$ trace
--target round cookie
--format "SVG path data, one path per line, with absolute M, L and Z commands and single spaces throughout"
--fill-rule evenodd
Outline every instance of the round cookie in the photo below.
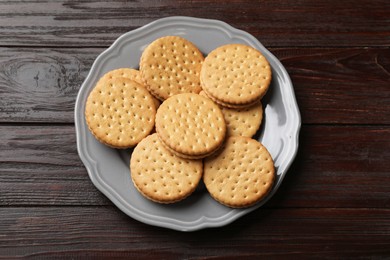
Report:
M 268 151 L 262 144 L 251 138 L 238 136 L 234 136 L 228 138 L 221 151 L 204 160 L 204 172 L 203 179 L 206 187 L 212 197 L 219 202 L 227 206 L 235 208 L 249 207 L 262 200 L 269 192 L 272 188 L 275 180 L 275 170 L 272 158 Z
M 176 36 L 165 36 L 154 41 L 143 51 L 140 62 L 140 71 L 146 87 L 156 97 L 161 100 L 165 100 L 171 96 L 181 93 L 199 93 L 201 89 L 199 75 L 202 63 L 204 59 L 203 55 L 194 44 L 183 38 Z
M 241 44 L 229 44 L 217 48 L 208 54 L 202 66 L 200 77 L 203 89 L 208 95 L 212 97 L 220 103 L 233 106 L 239 106 L 252 103 L 262 98 L 268 90 L 271 80 L 272 74 L 270 65 L 264 56 L 257 50 L 249 46 Z
M 88 126 L 93 135 L 101 142 L 109 146 L 116 148 L 126 148 L 133 147 L 151 132 L 154 126 L 156 111 L 152 97 L 148 91 L 142 86 L 134 81 L 125 78 L 101 79 L 89 95 L 86 103 L 85 118 Z
M 144 86 L 144 83 L 140 72 L 137 70 L 129 68 L 120 68 L 118 69 L 112 70 L 103 75 L 103 77 L 99 80 L 106 80 L 110 79 L 124 77 L 122 78 L 127 78 L 134 81 L 143 86 Z M 159 100 L 153 96 L 153 101 L 157 110 L 160 104 Z
M 216 104 L 207 98 L 196 94 L 187 93 L 175 95 L 169 98 L 159 107 L 156 116 L 156 131 L 162 141 L 169 149 L 174 151 L 176 155 L 188 158 L 201 158 L 209 155 L 218 149 L 223 142 L 226 134 L 226 126 L 222 112 Z
M 133 183 L 140 193 L 147 198 L 153 201 L 161 203 L 171 203 L 179 201 L 190 195 L 196 188 L 201 178 L 203 170 L 202 160 L 190 160 L 181 158 L 174 155 L 165 149 L 158 137 L 156 133 L 145 138 L 137 145 L 132 154 L 130 162 L 131 176 Z
M 263 115 L 263 110 L 261 102 L 257 101 L 255 104 L 249 107 L 240 109 L 230 108 L 219 106 L 224 116 L 227 128 L 227 136 L 241 136 L 252 137 L 256 133 L 260 126 L 262 121 Z M 200 91 L 200 95 L 208 97 L 204 92 L 205 91 Z

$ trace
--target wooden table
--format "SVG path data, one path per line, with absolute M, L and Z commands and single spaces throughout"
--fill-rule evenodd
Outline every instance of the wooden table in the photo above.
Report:
M 349 257 L 390 258 L 390 1 L 239 1 L 141 1 L 0 1 L 0 256 L 6 258 L 17 256 L 82 258 L 113 257 L 156 259 L 207 258 L 235 259 L 239 257 L 255 258 L 324 257 Z M 77 154 L 73 114 L 76 95 L 95 58 L 120 35 L 159 18 L 174 15 L 191 16 L 218 19 L 251 33 L 279 58 L 290 73 L 303 120 L 298 155 L 276 195 L 265 206 L 225 227 L 184 233 L 146 225 L 130 218 L 119 210 L 93 186 Z

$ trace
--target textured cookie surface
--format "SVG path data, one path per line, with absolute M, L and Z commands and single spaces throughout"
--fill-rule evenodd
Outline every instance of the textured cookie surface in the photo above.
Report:
M 135 81 L 139 84 L 143 86 L 144 86 L 144 84 L 140 71 L 134 69 L 128 68 L 120 68 L 108 72 L 99 80 L 106 80 L 118 78 L 126 78 Z M 153 101 L 157 110 L 158 106 L 159 108 L 160 102 L 158 99 L 153 96 Z
M 180 154 L 188 155 L 186 157 L 197 158 L 206 156 L 220 147 L 226 135 L 226 125 L 221 111 L 217 105 L 207 98 L 196 94 L 187 93 L 175 95 L 163 102 L 157 112 L 156 119 L 156 131 L 166 146 Z
M 235 208 L 247 207 L 256 203 L 265 197 L 272 188 L 275 178 L 275 171 L 273 161 L 271 156 L 265 147 L 261 143 L 247 137 L 235 136 L 228 138 L 224 145 L 218 153 L 209 157 L 204 160 L 204 172 L 203 179 L 207 189 L 214 199 L 227 206 Z
M 89 128 L 93 135 L 100 141 L 105 144 L 115 148 L 126 148 L 134 146 L 150 133 L 154 126 L 156 111 L 151 95 L 144 87 L 134 81 L 124 78 L 114 78 L 112 79 L 100 80 L 90 94 L 87 100 L 85 114 L 86 121 Z
M 227 136 L 241 136 L 252 137 L 256 133 L 260 126 L 262 121 L 263 114 L 263 110 L 261 102 L 257 100 L 256 104 L 249 107 L 240 109 L 230 108 L 219 106 L 224 116 L 227 128 Z M 207 97 L 207 95 L 201 90 L 200 95 Z
M 181 93 L 199 93 L 201 89 L 199 75 L 202 63 L 204 59 L 203 55 L 194 44 L 183 38 L 175 36 L 167 36 L 158 39 L 153 42 L 143 51 L 140 62 L 140 69 L 142 77 L 148 90 L 155 96 L 161 100 L 164 100 L 171 96 Z
M 130 79 L 142 85 L 143 85 L 143 81 L 141 75 L 139 71 L 134 69 L 128 68 L 120 68 L 118 69 L 112 70 L 106 73 L 101 79 L 101 80 L 105 80 L 122 77 Z
M 158 137 L 157 134 L 152 134 L 141 141 L 134 150 L 130 161 L 131 177 L 136 188 L 147 198 L 156 202 L 163 203 L 170 203 L 182 200 L 192 193 L 196 188 L 201 178 L 203 170 L 203 165 L 201 160 L 190 160 L 181 158 L 174 155 L 165 149 Z
M 207 94 L 224 103 L 233 105 L 239 105 L 251 103 L 262 98 L 268 90 L 272 75 L 270 65 L 264 56 L 257 50 L 248 46 L 240 44 L 230 44 L 219 47 L 208 54 L 202 66 L 200 77 L 203 89 Z

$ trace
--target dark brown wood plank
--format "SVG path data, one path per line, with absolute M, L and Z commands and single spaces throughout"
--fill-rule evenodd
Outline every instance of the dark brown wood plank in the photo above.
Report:
M 386 48 L 369 49 L 365 48 L 340 49 L 316 48 L 277 48 L 271 50 L 284 64 L 291 76 L 302 116 L 303 123 L 314 124 L 318 123 L 365 124 L 390 124 L 390 49 Z M 38 48 L 34 50 L 21 48 L 0 48 L 0 122 L 65 122 L 72 123 L 74 119 L 74 104 L 78 91 L 94 60 L 104 49 L 100 48 L 82 49 L 56 49 Z
M 251 33 L 269 47 L 282 46 L 388 46 L 390 42 L 390 5 L 389 1 L 331 1 L 327 0 L 317 1 L 263 1 L 259 2 L 238 0 L 223 4 L 218 0 L 206 1 L 202 0 L 190 1 L 74 1 L 43 1 L 39 0 L 21 1 L 9 1 L 0 2 L 0 46 L 109 46 L 119 35 L 144 25 L 159 18 L 178 15 L 217 19 L 227 22 L 233 26 Z
M 292 166 L 275 197 L 270 202 L 269 206 L 298 207 L 335 207 L 339 208 L 352 207 L 367 207 L 390 208 L 390 187 L 389 183 L 390 177 L 390 127 L 358 126 L 303 126 L 300 136 L 299 152 Z
M 183 233 L 145 225 L 130 218 L 112 207 L 61 207 L 39 208 L 0 208 L 0 256 L 5 258 L 15 256 L 30 256 L 38 258 L 63 257 L 73 258 L 120 257 L 143 259 L 188 259 L 192 258 L 213 259 L 236 259 L 240 257 L 276 257 L 281 258 L 289 256 L 310 258 L 345 257 L 388 257 L 390 253 L 390 209 L 264 209 L 253 212 L 227 227 L 190 233 Z
M 335 207 L 339 208 L 352 207 L 361 207 L 390 208 L 390 171 L 390 127 L 370 126 L 303 126 L 301 134 L 299 152 L 296 159 L 277 193 L 265 207 Z M 79 159 L 76 149 L 75 135 L 73 126 L 0 126 L 0 200 L 0 206 L 47 205 L 112 205 L 92 184 L 83 165 Z
M 359 48 L 353 49 L 304 49 L 271 49 L 287 69 L 292 79 L 303 122 L 314 124 L 328 123 L 341 124 L 390 124 L 390 49 L 363 49 Z
M 78 156 L 76 148 L 75 131 L 73 126 L 1 126 L 0 131 L 2 134 L 0 138 L 0 205 L 69 205 L 109 204 L 108 200 L 93 186 L 83 165 Z
M 74 122 L 73 114 L 75 101 L 78 91 L 86 76 L 94 60 L 99 53 L 103 51 L 102 49 L 63 49 L 59 50 L 47 49 L 29 49 L 7 48 L 0 48 L 0 121 L 5 122 Z

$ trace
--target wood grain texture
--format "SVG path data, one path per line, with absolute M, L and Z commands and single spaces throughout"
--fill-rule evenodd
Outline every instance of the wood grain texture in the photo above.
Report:
M 155 1 L 43 1 L 39 0 L 21 1 L 0 1 L 0 45 L 5 46 L 108 46 L 118 37 L 125 32 L 135 29 L 159 18 L 177 15 L 216 19 L 228 22 L 233 26 L 251 33 L 269 47 L 286 46 L 388 46 L 390 42 L 390 3 L 386 1 L 332 1 L 328 0 L 316 1 L 247 1 L 237 0 L 224 4 L 217 0 L 209 1 L 200 0 L 190 1 Z
M 94 187 L 89 178 L 87 172 L 79 158 L 76 147 L 75 130 L 73 126 L 1 126 L 0 131 L 2 134 L 0 138 L 0 206 L 11 205 L 75 205 L 108 204 L 108 200 Z
M 303 123 L 312 124 L 318 123 L 323 124 L 335 123 L 346 124 L 390 124 L 390 48 L 353 48 L 349 49 L 309 48 L 271 48 L 270 50 L 281 60 L 291 76 L 302 116 Z M 76 49 L 36 48 L 33 53 L 29 48 L 0 48 L 0 122 L 45 122 L 72 123 L 74 119 L 74 104 L 79 88 L 87 75 L 94 60 L 104 49 L 100 48 Z
M 63 49 L 59 50 L 47 49 L 30 49 L 0 48 L 0 121 L 5 122 L 73 122 L 73 114 L 75 101 L 78 91 L 98 53 L 102 51 L 101 49 Z
M 390 49 L 369 49 L 365 48 L 331 49 L 318 48 L 306 49 L 298 48 L 296 49 L 275 49 L 271 50 L 281 61 L 289 73 L 292 79 L 303 122 L 313 124 L 329 123 L 338 124 L 390 124 Z
M 184 0 L 150 1 L 56 0 L 0 1 L 0 255 L 0 260 L 16 257 L 82 259 L 118 258 L 135 259 L 307 259 L 390 259 L 390 1 L 382 0 L 337 1 L 325 0 L 316 1 Z M 140 27 L 159 18 L 177 15 L 191 16 L 222 20 L 255 36 L 284 64 L 292 79 L 303 122 L 300 138 L 298 154 L 277 193 L 267 204 L 226 227 L 185 233 L 145 225 L 125 215 L 94 187 L 77 153 L 74 123 L 74 105 L 77 94 L 95 58 L 124 33 Z
M 292 166 L 276 195 L 265 207 L 295 207 L 299 208 L 308 207 L 312 208 L 329 207 L 348 208 L 352 207 L 375 208 L 390 208 L 390 202 L 390 160 L 390 127 L 358 126 L 303 126 L 298 156 Z M 83 165 L 77 156 L 74 126 L 0 126 L 0 200 L 0 206 L 75 205 L 112 205 L 92 184 Z
M 340 208 L 359 207 L 390 208 L 390 185 L 385 182 L 390 181 L 390 161 L 385 158 L 390 158 L 390 127 L 358 126 L 303 126 L 300 136 L 299 151 L 295 161 L 276 195 L 271 202 L 274 207 L 335 207 Z
M 282 258 L 288 256 L 309 258 L 336 257 L 377 257 L 390 255 L 390 209 L 264 209 L 253 212 L 225 228 L 204 230 L 191 233 L 183 233 L 145 225 L 130 218 L 112 207 L 48 207 L 33 208 L 0 208 L 0 255 L 6 258 L 13 256 L 30 256 L 38 258 L 63 257 L 73 258 L 124 257 L 135 259 L 225 259 L 269 257 Z

